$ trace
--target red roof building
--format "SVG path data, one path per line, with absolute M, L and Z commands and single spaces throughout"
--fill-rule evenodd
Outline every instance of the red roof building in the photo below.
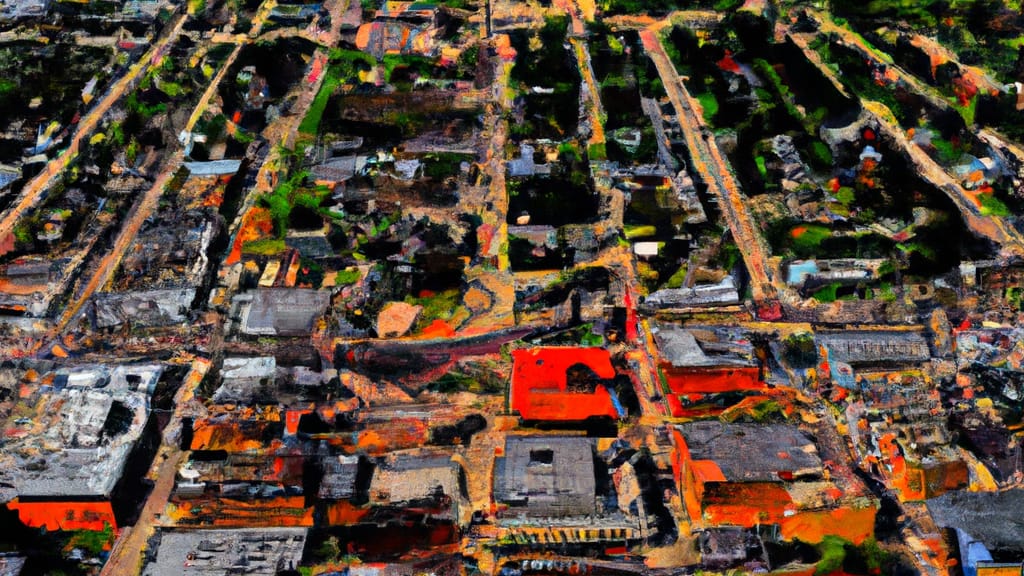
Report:
M 624 415 L 620 406 L 609 390 L 601 381 L 616 377 L 609 351 L 600 348 L 556 347 L 529 348 L 513 351 L 514 361 L 510 396 L 511 408 L 519 413 L 524 420 L 581 421 L 591 417 L 608 417 L 616 419 Z

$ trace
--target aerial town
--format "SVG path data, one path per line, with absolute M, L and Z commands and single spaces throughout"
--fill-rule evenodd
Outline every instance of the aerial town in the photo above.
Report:
M 1012 0 L 0 0 L 0 576 L 256 575 L 305 576 L 836 575 L 1023 576 L 1024 548 L 1024 9 Z

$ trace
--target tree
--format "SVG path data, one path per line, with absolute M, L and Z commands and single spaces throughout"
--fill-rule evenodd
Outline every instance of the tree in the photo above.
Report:
M 812 367 L 817 361 L 816 345 L 812 334 L 805 332 L 790 335 L 783 342 L 783 354 L 787 361 L 795 368 L 805 368 Z

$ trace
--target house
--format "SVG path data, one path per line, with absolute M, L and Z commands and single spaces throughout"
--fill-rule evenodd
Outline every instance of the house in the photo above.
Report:
M 840 536 L 857 544 L 873 534 L 876 508 L 870 499 L 859 497 L 844 500 L 844 491 L 831 480 L 812 440 L 794 426 L 782 424 L 728 424 L 717 421 L 698 421 L 674 426 L 672 432 L 675 445 L 675 474 L 686 509 L 697 530 L 727 527 L 751 528 L 757 526 L 778 525 L 781 539 L 787 542 L 796 538 L 809 543 L 819 542 L 827 535 Z
M 864 147 L 864 148 L 859 156 L 860 163 L 864 163 L 866 161 L 870 161 L 876 164 L 880 163 L 884 157 L 878 152 L 877 152 L 873 146 L 868 145 Z
M 518 157 L 506 162 L 508 176 L 513 177 L 526 177 L 534 175 L 535 171 L 534 155 L 535 151 L 534 147 L 524 142 L 520 144 L 520 151 Z
M 955 530 L 960 541 L 961 564 L 965 576 L 973 572 L 978 576 L 1020 576 L 1022 563 L 1021 542 L 1024 542 L 1024 525 L 1019 520 L 1024 500 L 1024 490 L 1018 487 L 996 492 L 973 492 L 966 490 L 951 492 L 926 501 L 927 510 L 937 526 Z
M 389 19 L 365 23 L 360 26 L 356 34 L 356 47 L 360 50 L 379 58 L 386 54 L 416 54 L 424 56 L 433 56 L 437 49 L 434 37 L 436 30 L 431 24 L 418 24 L 400 20 Z
M 651 311 L 695 307 L 728 306 L 738 304 L 740 300 L 739 294 L 732 276 L 725 276 L 720 282 L 713 284 L 703 284 L 675 289 L 667 288 L 658 290 L 652 293 L 643 301 L 642 308 Z
M 972 189 L 991 183 L 997 180 L 1004 172 L 1003 166 L 997 161 L 990 157 L 977 157 L 969 156 L 964 158 L 970 160 L 955 167 L 954 171 L 961 180 L 965 188 Z
M 305 4 L 301 5 L 291 4 L 274 5 L 269 15 L 269 20 L 288 24 L 297 25 L 307 23 L 321 10 L 321 4 Z
M 513 351 L 513 371 L 510 386 L 511 409 L 518 412 L 524 420 L 555 421 L 580 421 L 602 417 L 617 419 L 625 416 L 625 412 L 609 384 L 616 375 L 609 352 L 601 348 L 563 347 L 540 347 Z
M 22 172 L 20 167 L 16 167 L 0 164 L 0 192 L 2 192 L 15 181 L 21 178 Z
M 207 176 L 227 176 L 236 174 L 241 166 L 241 160 L 234 160 L 227 159 L 202 162 L 186 162 L 185 165 L 192 175 L 200 177 Z
M 761 369 L 755 361 L 732 354 L 707 355 L 691 331 L 657 323 L 652 331 L 659 350 L 660 361 L 659 366 L 668 388 L 667 400 L 673 416 L 695 415 L 694 410 L 717 412 L 723 411 L 730 402 L 718 402 L 712 409 L 705 406 L 712 397 L 729 395 L 734 404 L 741 397 L 765 392 L 768 387 L 761 377 Z
M 8 265 L 5 276 L 12 284 L 19 286 L 33 286 L 44 285 L 49 282 L 51 273 L 51 263 L 47 261 L 35 260 L 20 260 Z
M 315 183 L 329 186 L 346 183 L 355 176 L 364 173 L 367 163 L 367 157 L 362 155 L 350 155 L 330 158 L 312 168 L 311 173 Z
M 808 281 L 820 283 L 832 282 L 849 283 L 855 283 L 877 277 L 881 268 L 888 261 L 885 259 L 825 259 L 821 260 L 795 260 L 786 265 L 787 275 L 787 283 L 791 286 L 802 286 Z
M 91 299 L 90 318 L 95 328 L 100 329 L 113 328 L 128 323 L 134 326 L 166 326 L 177 325 L 187 321 L 188 313 L 196 291 L 195 287 L 182 287 L 118 293 L 99 293 Z
M 19 576 L 22 572 L 27 559 L 21 556 L 0 556 L 0 576 Z
M 535 250 L 543 253 L 544 249 L 555 250 L 558 248 L 558 229 L 552 226 L 546 225 L 516 225 L 508 227 L 508 235 L 514 237 L 528 241 Z M 528 220 L 529 215 L 519 216 Z
M 366 460 L 358 456 L 333 455 L 323 457 L 320 461 L 323 474 L 317 495 L 324 509 L 324 518 L 329 526 L 342 526 L 356 524 L 364 519 L 369 511 L 363 504 L 367 502 L 369 494 L 368 481 L 374 467 Z
M 251 396 L 252 389 L 268 382 L 273 383 L 276 377 L 277 367 L 275 357 L 271 356 L 253 358 L 235 357 L 225 358 L 221 370 L 221 384 L 214 393 L 213 400 L 218 403 L 233 402 L 248 402 Z

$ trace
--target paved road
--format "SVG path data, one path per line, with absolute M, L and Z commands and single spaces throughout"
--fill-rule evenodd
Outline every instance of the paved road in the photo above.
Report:
M 150 188 L 135 205 L 124 222 L 112 248 L 104 255 L 92 276 L 77 295 L 67 306 L 55 323 L 50 336 L 55 338 L 69 325 L 96 291 L 101 289 L 110 281 L 122 258 L 144 222 L 155 210 L 166 185 L 183 162 L 183 153 L 179 149 L 168 162 L 164 170 Z
M 697 111 L 697 104 L 687 91 L 655 32 L 646 28 L 640 34 L 645 50 L 654 62 L 671 101 L 677 113 L 691 159 L 691 168 L 695 169 L 706 184 L 710 193 L 717 198 L 724 218 L 742 255 L 750 276 L 754 302 L 763 303 L 775 300 L 779 291 L 770 277 L 767 254 L 757 227 L 747 209 L 746 200 L 724 157 L 719 150 L 710 131 Z
M 77 156 L 82 140 L 90 135 L 106 113 L 125 93 L 133 89 L 140 78 L 158 63 L 166 48 L 177 39 L 186 20 L 186 15 L 179 15 L 176 20 L 142 58 L 132 66 L 124 76 L 117 80 L 86 114 L 82 116 L 66 150 L 48 162 L 45 169 L 26 184 L 15 201 L 4 212 L 0 220 L 0 238 L 5 238 L 9 236 L 17 222 L 42 199 L 57 175 Z M 4 250 L 0 248 L 0 256 Z
M 135 205 L 124 223 L 110 251 L 104 255 L 93 275 L 60 316 L 53 328 L 53 336 L 60 334 L 75 318 L 85 304 L 97 291 L 102 290 L 113 277 L 123 257 L 146 219 L 152 215 L 158 206 L 165 187 L 182 165 L 184 158 L 184 151 L 179 148 L 165 164 L 160 175 L 150 188 Z M 241 50 L 242 45 L 237 45 L 222 65 L 218 73 L 212 80 L 195 106 L 185 129 L 190 131 L 216 95 L 218 87 Z M 262 25 L 262 20 L 258 18 L 254 21 L 253 28 L 258 30 Z M 269 11 L 262 9 L 259 13 L 265 16 Z
M 199 102 L 195 107 L 184 128 L 184 132 L 191 132 L 204 113 L 209 103 L 217 93 L 217 90 L 221 82 L 237 58 L 243 46 L 244 45 L 238 43 L 226 59 L 216 76 L 212 79 Z
M 581 78 L 585 84 L 588 91 L 589 100 L 593 103 L 593 110 L 586 112 L 590 120 L 591 133 L 587 145 L 601 144 L 605 143 L 605 134 L 601 119 L 605 115 L 600 96 L 600 88 L 593 71 L 590 54 L 585 40 L 575 37 L 570 37 L 570 42 L 573 48 Z

